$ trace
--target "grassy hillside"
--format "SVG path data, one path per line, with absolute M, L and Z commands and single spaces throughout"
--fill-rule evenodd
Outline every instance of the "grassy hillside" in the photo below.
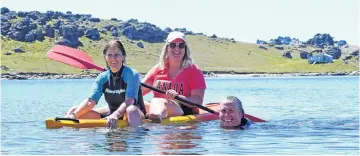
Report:
M 292 52 L 293 59 L 288 59 L 281 56 L 283 52 L 272 47 L 267 47 L 268 51 L 258 48 L 260 45 L 239 42 L 233 43 L 227 40 L 219 38 L 215 39 L 205 36 L 189 35 L 187 38 L 193 53 L 192 54 L 199 67 L 205 71 L 224 71 L 247 72 L 266 72 L 271 73 L 294 72 L 349 72 L 359 69 L 358 61 L 353 61 L 345 65 L 340 58 L 329 64 L 320 64 L 310 65 L 307 61 L 300 58 L 298 50 Z M 2 73 L 15 72 L 40 72 L 63 73 L 81 73 L 82 70 L 51 60 L 46 57 L 46 53 L 51 47 L 55 45 L 55 39 L 47 38 L 42 42 L 36 41 L 32 43 L 19 42 L 3 37 L 1 39 L 1 65 L 9 68 L 9 70 L 2 70 Z M 157 63 L 158 58 L 164 43 L 151 43 L 143 42 L 145 48 L 143 49 L 136 46 L 137 41 L 132 41 L 122 36 L 121 38 L 125 45 L 128 55 L 127 59 L 128 65 L 136 69 L 142 73 L 146 73 L 153 65 Z M 103 39 L 99 41 L 93 41 L 85 37 L 79 39 L 85 46 L 79 48 L 88 53 L 93 59 L 95 63 L 104 66 L 105 64 L 101 52 L 104 45 L 107 41 L 113 38 L 108 34 L 104 34 L 100 33 Z M 26 51 L 23 53 L 14 53 L 13 49 L 21 47 Z M 11 55 L 5 55 L 6 51 L 12 53 Z M 287 50 L 292 47 L 284 47 Z

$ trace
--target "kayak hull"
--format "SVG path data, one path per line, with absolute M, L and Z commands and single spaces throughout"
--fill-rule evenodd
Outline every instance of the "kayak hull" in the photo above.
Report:
M 60 118 L 49 118 L 45 120 L 45 122 L 46 128 L 51 129 L 61 128 L 63 127 L 84 128 L 106 127 L 107 127 L 107 120 L 105 119 L 83 119 L 75 120 Z M 200 109 L 199 114 L 182 116 L 177 116 L 164 119 L 163 119 L 161 124 L 183 123 L 184 122 L 199 122 L 206 121 L 215 120 L 219 119 L 217 115 L 201 110 Z M 219 111 L 219 104 L 217 103 L 206 104 L 205 106 L 217 112 Z M 128 120 L 118 120 L 117 127 L 125 127 L 129 125 L 127 121 Z M 148 119 L 144 119 L 143 122 L 145 123 L 150 122 L 152 121 Z

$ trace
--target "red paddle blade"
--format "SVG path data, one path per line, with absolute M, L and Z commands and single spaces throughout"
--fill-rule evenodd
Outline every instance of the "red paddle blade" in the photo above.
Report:
M 251 115 L 247 114 L 245 114 L 245 117 L 249 119 L 254 122 L 267 122 L 264 120 Z
M 57 45 L 49 50 L 47 54 L 47 56 L 51 59 L 61 62 L 83 69 L 95 69 L 100 71 L 104 71 L 104 68 L 100 67 L 93 63 L 92 59 L 84 52 L 80 50 L 64 46 L 60 45 Z
M 47 54 L 48 57 L 54 60 L 59 61 L 63 63 L 67 63 L 66 64 L 74 66 L 78 68 L 85 69 L 89 69 L 89 67 L 88 67 L 84 64 L 83 63 L 78 61 L 74 59 L 70 59 L 68 56 L 58 53 L 49 51 Z

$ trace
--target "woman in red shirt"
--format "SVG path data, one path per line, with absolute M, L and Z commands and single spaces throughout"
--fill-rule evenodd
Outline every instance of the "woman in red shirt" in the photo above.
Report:
M 184 34 L 180 32 L 171 32 L 168 36 L 165 44 L 159 58 L 159 62 L 144 76 L 143 83 L 144 83 L 167 92 L 165 95 L 160 93 L 154 92 L 154 96 L 150 103 L 144 103 L 150 107 L 146 116 L 150 119 L 160 121 L 164 118 L 175 116 L 194 114 L 197 113 L 197 109 L 193 106 L 185 103 L 180 102 L 174 99 L 177 95 L 178 96 L 194 103 L 202 104 L 206 87 L 205 80 L 201 70 L 195 65 L 191 56 L 191 52 Z M 152 90 L 142 87 L 142 93 L 144 96 Z

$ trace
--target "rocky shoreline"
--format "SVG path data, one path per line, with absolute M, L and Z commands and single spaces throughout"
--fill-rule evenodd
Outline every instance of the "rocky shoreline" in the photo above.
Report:
M 346 72 L 337 72 L 315 73 L 262 73 L 238 72 L 210 71 L 204 71 L 204 77 L 286 77 L 307 76 L 358 76 L 360 75 L 360 71 Z M 92 79 L 97 77 L 98 73 L 94 73 L 72 74 L 50 73 L 30 73 L 18 72 L 20 73 L 13 72 L 9 72 L 11 73 L 2 73 L 1 76 L 1 80 L 23 80 L 44 79 Z M 141 73 L 142 77 L 145 73 Z

